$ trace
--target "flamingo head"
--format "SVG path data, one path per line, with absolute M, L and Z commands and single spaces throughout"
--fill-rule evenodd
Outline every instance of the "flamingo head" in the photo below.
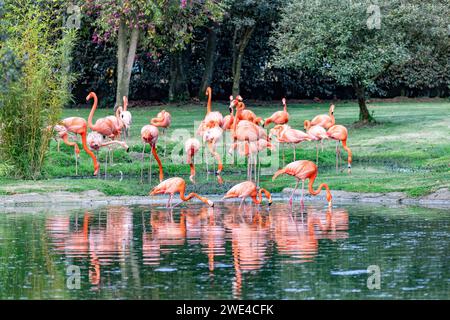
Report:
M 86 98 L 86 101 L 88 101 L 93 98 L 95 99 L 96 98 L 96 94 L 94 92 L 90 92 Z
M 119 116 L 124 125 L 126 129 L 129 129 L 132 123 L 132 116 L 130 112 L 128 111 L 123 111 L 119 113 Z
M 233 97 L 232 95 L 228 98 L 230 99 L 229 110 L 230 113 L 233 113 L 233 109 L 235 106 L 236 102 Z
M 304 123 L 304 129 L 307 130 L 311 127 L 311 121 L 307 120 L 305 120 Z
M 332 116 L 334 113 L 335 106 L 336 105 L 332 104 L 331 103 L 329 111 Z
M 286 105 L 286 99 L 284 98 L 282 98 L 282 104 L 285 105 Z
M 87 143 L 90 149 L 97 151 L 98 151 L 103 143 L 104 138 L 103 137 L 100 133 L 96 132 L 90 132 L 87 137 Z
M 210 200 L 207 201 L 207 202 L 210 207 L 214 207 L 214 203 Z

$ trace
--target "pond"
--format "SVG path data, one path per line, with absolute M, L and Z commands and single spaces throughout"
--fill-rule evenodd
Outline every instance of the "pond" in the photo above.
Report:
M 248 206 L 239 211 L 237 203 L 218 203 L 214 209 L 194 203 L 178 207 L 171 212 L 160 205 L 142 206 L 117 206 L 67 212 L 0 213 L 0 299 L 375 299 L 449 299 L 450 223 L 450 211 L 446 209 L 430 209 L 415 207 L 390 207 L 354 204 L 329 208 L 316 205 L 307 205 L 302 215 L 296 207 L 292 213 L 286 203 L 275 202 L 269 211 L 264 206 L 259 209 Z

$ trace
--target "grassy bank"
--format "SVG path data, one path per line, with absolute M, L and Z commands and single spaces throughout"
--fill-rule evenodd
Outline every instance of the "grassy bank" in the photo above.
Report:
M 319 181 L 327 182 L 332 189 L 361 192 L 406 192 L 409 196 L 418 197 L 432 192 L 442 187 L 450 187 L 450 141 L 448 137 L 450 125 L 449 111 L 450 107 L 448 100 L 434 100 L 436 101 L 374 102 L 369 106 L 379 124 L 368 127 L 357 127 L 353 125 L 358 118 L 358 109 L 356 104 L 352 102 L 337 103 L 335 112 L 336 122 L 349 127 L 349 138 L 348 143 L 353 152 L 353 168 L 351 176 L 344 172 L 335 173 L 335 142 L 326 142 L 324 151 L 319 154 Z M 0 194 L 9 194 L 31 192 L 49 192 L 58 190 L 75 192 L 96 189 L 108 195 L 146 195 L 151 187 L 146 176 L 142 185 L 139 180 L 141 165 L 140 154 L 142 147 L 140 140 L 140 129 L 162 108 L 172 113 L 172 126 L 168 132 L 167 155 L 163 162 L 166 177 L 176 176 L 189 177 L 189 166 L 173 164 L 170 157 L 171 149 L 179 146 L 180 136 L 174 136 L 175 131 L 186 130 L 193 136 L 195 121 L 200 121 L 204 115 L 204 108 L 199 105 L 167 105 L 158 107 L 131 109 L 133 116 L 131 137 L 128 141 L 131 151 L 127 153 L 119 149 L 114 152 L 114 164 L 108 168 L 109 179 L 92 178 L 92 164 L 90 159 L 82 150 L 79 165 L 79 176 L 75 178 L 75 167 L 73 150 L 61 143 L 61 153 L 56 151 L 56 142 L 52 141 L 43 179 L 31 182 L 4 178 L 0 178 Z M 223 174 L 224 184 L 218 185 L 213 175 L 205 176 L 205 164 L 197 165 L 198 174 L 196 186 L 190 185 L 190 190 L 196 190 L 203 193 L 220 193 L 226 190 L 232 185 L 245 179 L 246 170 L 245 164 L 235 166 L 225 165 Z M 287 105 L 291 116 L 290 125 L 295 128 L 302 128 L 304 119 L 310 119 L 317 114 L 327 113 L 328 104 L 300 104 L 292 103 Z M 270 175 L 261 177 L 261 185 L 274 192 L 281 191 L 284 187 L 293 186 L 295 182 L 292 177 L 281 177 L 273 183 Z M 264 104 L 248 103 L 247 107 L 262 117 L 270 116 L 274 111 L 281 109 L 281 104 Z M 297 149 L 297 159 L 315 160 L 315 145 L 311 143 L 302 143 Z M 90 109 L 65 109 L 63 117 L 78 116 L 87 118 Z M 227 115 L 227 105 L 214 103 L 213 108 Z M 111 114 L 112 110 L 97 110 L 95 118 Z M 286 164 L 294 158 L 289 147 L 286 151 Z M 155 162 L 154 161 L 152 186 L 157 183 Z M 99 160 L 103 163 L 106 156 L 106 151 L 100 151 Z M 159 152 L 161 155 L 164 144 L 161 138 L 159 145 Z M 148 159 L 143 172 L 147 173 Z M 343 150 L 343 160 L 347 155 Z

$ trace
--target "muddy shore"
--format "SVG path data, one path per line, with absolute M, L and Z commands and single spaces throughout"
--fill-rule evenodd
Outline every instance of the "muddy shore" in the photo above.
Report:
M 78 193 L 66 192 L 38 193 L 29 193 L 0 196 L 0 212 L 17 212 L 48 211 L 69 211 L 75 209 L 91 209 L 111 205 L 136 205 L 159 204 L 165 204 L 167 197 L 121 196 L 107 196 L 100 192 L 93 190 Z M 410 198 L 405 194 L 400 192 L 384 193 L 361 193 L 341 191 L 332 191 L 334 204 L 355 203 L 364 203 L 388 205 L 392 206 L 399 205 L 411 205 L 429 207 L 446 208 L 450 208 L 450 190 L 443 188 L 434 193 L 418 198 Z M 273 200 L 287 200 L 292 192 L 293 188 L 285 188 L 282 193 L 274 194 Z M 316 197 L 311 197 L 305 194 L 305 202 L 312 202 L 325 201 L 324 193 Z M 220 201 L 221 196 L 217 195 L 208 197 L 214 201 Z M 300 194 L 300 190 L 297 190 L 297 201 Z

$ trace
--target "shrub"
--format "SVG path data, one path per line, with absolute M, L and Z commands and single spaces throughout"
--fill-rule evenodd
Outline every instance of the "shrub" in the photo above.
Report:
M 5 18 L 6 23 L 1 26 L 7 37 L 0 50 L 10 50 L 21 63 L 21 74 L 10 83 L 7 89 L 0 92 L 0 148 L 0 157 L 2 161 L 14 167 L 14 176 L 18 177 L 35 179 L 39 176 L 48 148 L 51 132 L 45 128 L 58 122 L 63 107 L 71 98 L 70 87 L 74 79 L 70 72 L 71 50 L 74 42 L 75 34 L 60 28 L 56 28 L 50 15 L 48 16 L 30 1 L 24 7 L 22 1 L 20 7 L 11 1 L 6 8 Z

